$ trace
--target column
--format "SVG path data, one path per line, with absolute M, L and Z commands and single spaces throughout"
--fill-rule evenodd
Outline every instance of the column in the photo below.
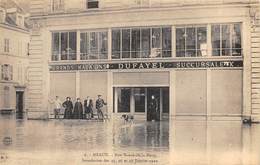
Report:
M 169 99 L 170 97 L 169 101 L 170 105 L 169 106 L 169 117 L 170 121 L 171 119 L 175 119 L 176 117 L 176 95 L 175 90 L 176 92 L 175 88 L 176 88 L 175 82 L 176 76 L 175 70 L 171 70 L 170 73 L 169 91 Z
M 207 37 L 207 55 L 208 57 L 212 56 L 212 52 L 211 37 L 211 26 L 209 23 L 207 26 L 207 34 L 208 32 Z
M 147 120 L 147 115 L 148 107 L 147 103 L 148 101 L 148 97 L 147 99 L 148 95 L 147 97 L 148 90 L 149 89 L 145 88 L 145 120 Z
M 242 114 L 243 118 L 249 118 L 251 115 L 252 114 L 251 109 L 251 86 L 251 82 L 254 80 L 251 80 L 251 57 L 250 55 L 252 54 L 250 45 L 251 39 L 250 24 L 249 20 L 242 22 L 242 27 L 241 29 L 243 30 L 242 37 L 243 53 L 244 57 L 243 82 L 243 101 Z M 252 62 L 253 64 L 253 60 L 252 58 Z
M 242 150 L 242 160 L 243 164 L 253 164 L 257 162 L 254 162 L 253 155 L 252 157 L 251 153 L 254 148 L 252 146 L 252 136 L 253 136 L 251 127 L 249 126 L 241 126 L 242 135 L 241 133 L 242 138 L 242 142 L 241 146 Z
M 163 100 L 164 98 L 163 97 L 162 88 L 160 88 L 160 106 L 159 104 L 160 108 L 160 120 L 164 119 L 163 118 Z
M 172 42 L 171 41 L 172 46 L 172 57 L 176 57 L 176 30 L 175 26 L 172 26 L 172 38 L 171 36 Z
M 206 121 L 206 152 L 207 160 L 207 164 L 212 164 L 212 160 L 211 162 L 212 156 L 211 156 L 212 154 L 212 147 L 211 143 L 212 145 L 211 132 L 212 126 L 210 122 Z
M 207 90 L 206 88 L 207 94 L 207 103 L 206 101 L 207 108 L 206 110 L 207 120 L 211 120 L 211 70 L 209 69 L 207 69 Z
M 76 83 L 76 98 L 80 97 L 80 72 L 78 71 L 76 71 L 76 81 L 75 79 Z
M 76 54 L 76 60 L 79 61 L 80 61 L 80 32 L 81 31 L 77 30 L 77 36 L 76 41 L 77 39 L 76 46 L 77 49 Z M 76 98 L 80 97 L 80 71 L 76 71 Z
M 109 71 L 107 73 L 107 112 L 110 117 L 113 112 L 113 72 Z
M 118 112 L 118 98 L 117 100 L 118 96 L 118 88 L 115 88 L 115 91 L 114 96 L 115 100 L 113 101 L 114 105 L 114 113 L 117 114 Z
M 80 32 L 81 31 L 77 30 L 77 36 L 76 41 L 77 39 L 76 45 L 77 43 L 76 47 L 77 49 L 76 53 L 76 57 L 77 61 L 80 61 Z
M 112 30 L 110 27 L 108 30 L 108 60 L 111 60 L 112 58 Z
M 134 88 L 131 88 L 131 92 L 130 101 L 130 112 L 132 116 L 135 112 L 135 106 L 134 93 Z

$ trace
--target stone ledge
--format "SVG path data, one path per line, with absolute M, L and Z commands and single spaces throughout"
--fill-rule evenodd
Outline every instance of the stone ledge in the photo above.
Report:
M 49 119 L 48 114 L 48 112 L 46 111 L 36 111 L 28 110 L 27 113 L 27 119 L 30 120 L 48 120 Z
M 260 114 L 252 114 L 251 119 L 252 123 L 260 123 Z
M 1 108 L 0 111 L 1 114 L 10 114 L 16 111 L 14 110 L 16 109 L 10 108 Z

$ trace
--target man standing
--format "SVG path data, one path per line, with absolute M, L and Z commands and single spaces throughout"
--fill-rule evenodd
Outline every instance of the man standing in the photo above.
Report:
M 55 119 L 58 118 L 59 118 L 60 110 L 61 112 L 62 103 L 59 98 L 59 96 L 56 96 L 55 100 L 52 102 L 50 103 L 54 103 L 55 108 L 54 109 L 54 115 Z
M 65 109 L 64 115 L 64 119 L 71 119 L 72 117 L 73 103 L 71 102 L 71 98 L 69 97 L 67 97 L 65 102 L 62 104 Z
M 98 115 L 98 119 L 101 120 L 105 119 L 104 118 L 104 116 L 102 110 L 103 106 L 107 104 L 107 102 L 106 104 L 102 98 L 102 95 L 98 95 L 98 99 L 96 101 L 96 107 Z
M 148 105 L 147 120 L 148 121 L 153 121 L 151 120 L 157 121 L 159 120 L 159 116 L 157 115 L 159 115 L 158 106 L 158 102 L 154 95 L 153 96 L 152 94 L 151 99 Z

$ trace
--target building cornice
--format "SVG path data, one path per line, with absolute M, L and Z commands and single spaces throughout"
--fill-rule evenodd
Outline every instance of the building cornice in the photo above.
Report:
M 216 61 L 223 60 L 221 61 L 230 60 L 239 61 L 244 59 L 244 57 L 242 56 L 214 56 L 210 57 L 178 57 L 160 58 L 151 58 L 133 59 L 121 59 L 105 60 L 107 59 L 99 60 L 78 60 L 80 61 L 74 60 L 55 61 L 48 61 L 49 65 L 62 64 L 101 64 L 106 63 L 111 64 L 116 63 L 135 62 L 169 62 L 173 61 L 176 62 L 191 61 L 195 61 L 193 62 L 200 61 Z
M 28 55 L 24 56 L 15 55 L 8 53 L 1 53 L 0 51 L 0 56 L 2 59 L 4 55 L 4 57 L 17 58 L 27 60 L 29 59 L 29 56 Z
M 260 4 L 250 3 L 230 3 L 228 4 L 206 4 L 186 5 L 181 5 L 175 6 L 177 5 L 171 6 L 172 5 L 166 6 L 155 7 L 131 8 L 109 9 L 105 9 L 85 10 L 80 10 L 77 12 L 69 12 L 63 11 L 65 12 L 50 13 L 41 15 L 37 15 L 31 16 L 31 20 L 36 20 L 52 18 L 57 18 L 72 17 L 85 16 L 102 15 L 120 13 L 127 13 L 146 12 L 154 12 L 178 10 L 182 10 L 199 9 L 210 9 L 221 8 L 240 7 L 248 8 L 251 6 L 258 5 Z
M 10 24 L 0 23 L 0 28 L 3 28 L 16 31 L 19 32 L 26 33 L 24 34 L 29 34 L 29 29 L 24 29 L 19 27 L 8 25 Z

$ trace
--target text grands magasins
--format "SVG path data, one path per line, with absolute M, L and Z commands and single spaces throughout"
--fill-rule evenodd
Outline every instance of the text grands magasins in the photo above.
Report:
M 90 64 L 92 63 L 80 64 L 51 64 L 50 67 L 50 71 L 61 71 L 80 70 L 113 70 L 136 69 L 140 70 L 145 69 L 167 69 L 174 68 L 178 69 L 193 68 L 228 68 L 239 67 L 243 67 L 243 61 L 241 60 L 237 60 L 235 61 L 196 61 L 168 62 L 137 62 L 107 63 L 98 63 Z

